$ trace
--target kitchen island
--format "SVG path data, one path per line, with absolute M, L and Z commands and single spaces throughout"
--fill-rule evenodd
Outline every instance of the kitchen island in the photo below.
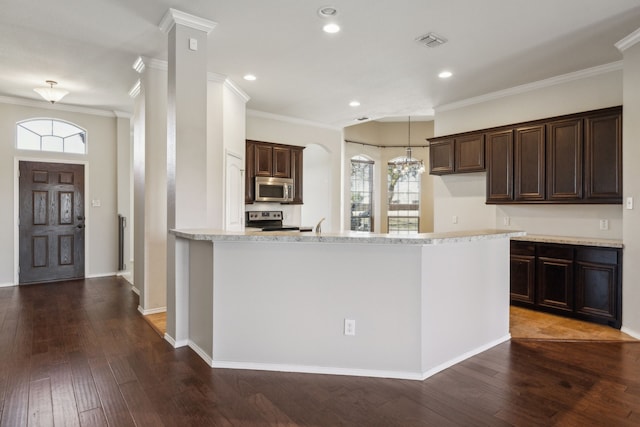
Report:
M 169 307 L 168 317 L 176 320 L 175 336 L 165 337 L 176 346 L 188 345 L 213 367 L 370 376 L 421 380 L 447 367 L 509 339 L 509 239 L 525 233 L 496 230 L 399 236 L 368 233 L 228 232 L 212 230 L 171 230 L 176 239 L 176 257 L 182 266 L 176 274 L 175 307 Z

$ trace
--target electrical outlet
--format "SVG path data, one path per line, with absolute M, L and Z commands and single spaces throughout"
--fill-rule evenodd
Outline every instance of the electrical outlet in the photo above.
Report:
M 601 219 L 600 222 L 600 230 L 608 230 L 609 228 L 609 221 L 606 219 Z
M 633 209 L 633 197 L 627 197 L 626 200 L 626 209 L 631 210 Z
M 345 318 L 344 321 L 344 335 L 354 336 L 355 334 L 355 320 L 353 319 L 349 319 Z
M 453 224 L 457 224 L 458 222 L 458 216 L 454 216 L 456 215 L 452 216 L 452 222 Z
M 510 217 L 504 217 L 503 220 L 503 225 L 506 226 L 510 226 Z

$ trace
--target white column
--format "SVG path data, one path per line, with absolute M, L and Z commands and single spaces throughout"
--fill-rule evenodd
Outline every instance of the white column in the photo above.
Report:
M 167 233 L 167 192 L 167 124 L 167 62 L 153 59 L 140 57 L 133 66 L 140 75 L 140 83 L 136 97 L 136 106 L 134 116 L 134 240 L 134 286 L 140 292 L 139 311 L 147 314 L 166 310 L 166 270 L 157 266 L 164 264 L 166 259 Z
M 623 65 L 623 188 L 624 192 L 623 209 L 623 241 L 624 245 L 623 258 L 623 325 L 622 330 L 640 339 L 640 283 L 638 279 L 640 275 L 640 265 L 634 261 L 640 259 L 640 170 L 637 166 L 637 161 L 640 157 L 640 123 L 638 119 L 640 113 L 640 28 L 633 33 L 615 45 L 624 54 Z M 628 197 L 633 197 L 633 209 L 625 209 L 625 202 Z
M 167 105 L 167 185 L 166 189 L 167 203 L 167 229 L 207 227 L 207 36 L 217 23 L 175 10 L 170 8 L 160 23 L 161 30 L 168 34 L 168 82 Z M 174 237 L 169 234 L 167 241 L 167 338 L 176 345 L 187 345 L 188 326 L 185 322 L 187 308 L 188 283 L 175 264 L 184 259 Z

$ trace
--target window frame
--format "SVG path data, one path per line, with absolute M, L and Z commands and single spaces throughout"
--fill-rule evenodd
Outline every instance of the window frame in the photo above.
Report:
M 374 232 L 375 227 L 374 224 L 374 177 L 374 173 L 375 161 L 369 159 L 361 155 L 358 155 L 351 157 L 350 162 L 350 209 L 350 225 L 349 229 L 352 231 L 361 231 Z M 354 163 L 366 165 L 370 168 L 368 184 L 369 183 L 369 216 L 362 216 L 354 217 L 354 212 L 353 208 L 354 202 L 352 202 L 355 193 L 353 189 L 354 177 L 353 167 Z M 354 230 L 354 220 L 364 218 L 368 219 L 369 225 L 369 230 Z M 365 193 L 363 190 L 358 193 Z
M 397 157 L 387 162 L 387 189 L 388 193 L 386 206 L 387 218 L 387 234 L 420 234 L 420 226 L 421 204 L 422 190 L 421 173 L 415 172 L 413 178 L 406 182 L 407 190 L 412 184 L 417 185 L 417 191 L 393 191 L 399 183 L 401 176 L 400 174 L 394 185 L 393 189 L 390 189 L 392 172 L 397 169 L 399 165 L 406 161 L 417 161 L 413 158 L 401 157 Z M 395 193 L 408 195 L 416 194 L 418 198 L 416 203 L 391 203 Z M 404 220 L 407 224 L 415 222 L 415 227 L 398 228 L 397 226 L 392 227 L 392 223 L 402 223 Z M 399 211 L 411 212 L 415 212 L 415 215 L 393 215 L 390 213 Z
M 23 151 L 64 154 L 71 155 L 86 156 L 88 153 L 88 131 L 84 128 L 72 122 L 66 120 L 50 117 L 33 117 L 16 122 L 15 129 L 15 149 Z M 39 148 L 29 148 L 23 144 L 21 147 L 20 134 L 24 131 L 36 135 L 39 139 Z M 41 134 L 24 125 L 36 121 L 51 121 L 51 133 L 47 134 Z M 77 136 L 79 135 L 84 148 L 83 152 L 66 150 L 66 145 L 68 142 L 64 141 Z M 54 134 L 55 123 L 59 123 L 65 126 L 73 127 L 77 132 L 68 135 Z M 47 143 L 47 140 L 52 138 L 59 139 L 61 144 L 62 150 L 54 150 L 43 148 L 43 145 Z

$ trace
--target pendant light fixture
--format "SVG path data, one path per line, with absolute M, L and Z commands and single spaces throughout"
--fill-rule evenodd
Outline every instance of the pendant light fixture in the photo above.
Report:
M 35 88 L 34 91 L 41 95 L 44 99 L 53 104 L 61 100 L 65 96 L 70 92 L 60 89 L 54 88 L 55 85 L 57 85 L 57 82 L 52 80 L 46 80 L 46 83 L 50 85 L 50 87 Z
M 411 124 L 410 115 L 408 118 L 408 145 L 406 149 L 405 159 L 401 162 L 397 164 L 395 170 L 402 175 L 410 175 L 422 174 L 425 170 L 424 162 L 421 160 L 415 160 L 412 158 L 411 139 L 411 132 L 410 128 Z

